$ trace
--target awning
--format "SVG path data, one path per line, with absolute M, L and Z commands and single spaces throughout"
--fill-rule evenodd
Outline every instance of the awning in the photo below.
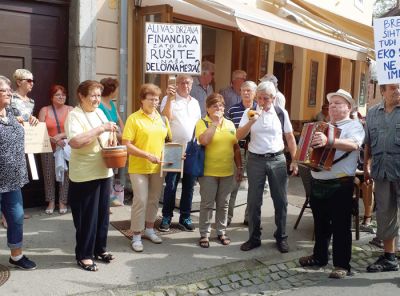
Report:
M 266 39 L 321 52 L 354 60 L 365 60 L 367 56 L 368 52 L 367 48 L 357 46 L 319 33 L 303 27 L 295 23 L 275 15 L 273 13 L 240 3 L 234 0 L 184 0 L 203 9 L 208 9 L 215 12 L 218 11 L 218 14 L 224 13 L 234 17 L 238 28 L 243 32 Z
M 346 33 L 354 36 L 365 42 L 372 48 L 374 48 L 374 34 L 372 26 L 363 24 L 355 21 L 336 14 L 307 2 L 299 0 L 292 0 L 290 1 L 314 14 L 326 20 L 335 25 L 335 27 L 341 30 Z

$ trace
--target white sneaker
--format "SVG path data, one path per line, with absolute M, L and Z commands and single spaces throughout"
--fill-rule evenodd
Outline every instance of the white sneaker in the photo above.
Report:
M 143 237 L 147 239 L 156 244 L 160 244 L 162 243 L 162 239 L 158 236 L 156 234 L 154 230 L 155 229 L 145 229 Z
M 133 240 L 132 243 L 132 249 L 136 252 L 142 252 L 143 250 L 143 245 L 141 240 Z

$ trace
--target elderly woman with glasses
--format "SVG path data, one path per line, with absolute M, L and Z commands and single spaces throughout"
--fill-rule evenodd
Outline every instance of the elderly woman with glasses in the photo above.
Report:
M 140 87 L 139 95 L 141 106 L 140 110 L 130 115 L 127 120 L 122 136 L 123 144 L 127 146 L 129 157 L 129 172 L 134 195 L 132 203 L 131 220 L 131 229 L 133 232 L 133 236 L 131 244 L 132 248 L 135 252 L 139 252 L 143 251 L 143 246 L 141 234 L 144 229 L 144 236 L 152 242 L 156 244 L 162 243 L 161 238 L 156 235 L 154 228 L 154 223 L 156 219 L 158 208 L 158 202 L 161 194 L 163 181 L 164 178 L 160 176 L 160 171 L 161 155 L 167 138 L 171 139 L 172 137 L 168 121 L 166 117 L 162 117 L 157 110 L 161 91 L 159 87 L 153 84 L 145 84 Z
M 71 147 L 71 154 L 69 166 L 69 175 L 70 181 L 68 198 L 76 231 L 76 240 L 75 255 L 78 266 L 87 271 L 95 271 L 99 270 L 93 259 L 99 260 L 105 263 L 110 263 L 115 257 L 107 251 L 107 241 L 109 221 L 109 196 L 111 185 L 112 169 L 107 168 L 101 154 L 101 148 L 107 145 L 110 138 L 110 132 L 115 132 L 117 128 L 114 122 L 109 122 L 103 112 L 98 109 L 101 99 L 102 85 L 96 81 L 88 80 L 83 82 L 78 86 L 77 93 L 79 101 L 79 105 L 69 112 L 65 124 L 65 131 Z
M 195 129 L 197 138 L 200 144 L 205 147 L 204 176 L 199 178 L 201 198 L 199 224 L 200 237 L 199 244 L 201 248 L 209 248 L 209 239 L 211 231 L 211 222 L 213 214 L 214 204 L 216 204 L 216 217 L 215 217 L 217 237 L 219 241 L 222 245 L 229 245 L 231 241 L 226 234 L 228 215 L 229 196 L 234 180 L 234 161 L 237 167 L 236 179 L 240 181 L 242 174 L 242 166 L 240 150 L 236 137 L 236 131 L 234 123 L 224 117 L 225 102 L 222 95 L 215 93 L 207 97 L 206 102 L 206 108 L 207 114 L 205 118 L 198 121 Z
M 68 114 L 72 109 L 72 107 L 65 104 L 66 100 L 66 89 L 60 85 L 52 85 L 50 89 L 50 105 L 43 107 L 39 113 L 39 120 L 46 123 L 47 130 L 50 137 L 53 152 L 62 149 L 66 146 L 66 135 L 64 129 L 64 123 Z M 44 179 L 45 193 L 46 201 L 49 203 L 44 213 L 52 215 L 55 207 L 56 172 L 55 169 L 55 158 L 53 153 L 43 153 L 41 156 Z M 59 182 L 59 213 L 63 214 L 67 213 L 68 189 L 69 179 L 67 170 L 65 170 L 63 180 Z
M 31 270 L 36 268 L 36 264 L 32 261 L 22 254 L 24 213 L 21 189 L 24 185 L 28 183 L 28 178 L 24 150 L 24 129 L 17 120 L 9 106 L 12 94 L 10 86 L 10 80 L 4 76 L 0 76 L 0 208 L 4 216 L 8 223 L 7 236 L 7 242 L 8 246 L 11 250 L 10 264 L 16 267 L 27 270 Z
M 29 70 L 23 69 L 17 69 L 13 75 L 16 87 L 15 91 L 12 97 L 11 105 L 14 110 L 15 114 L 20 122 L 28 122 L 32 125 L 35 125 L 39 122 L 37 118 L 32 115 L 35 103 L 34 100 L 28 97 L 28 93 L 31 92 L 34 84 L 33 74 Z

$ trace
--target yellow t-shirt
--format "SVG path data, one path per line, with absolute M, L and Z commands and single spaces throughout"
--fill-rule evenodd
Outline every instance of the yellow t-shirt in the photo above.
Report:
M 236 130 L 233 122 L 224 118 L 221 126 L 217 127 L 215 133 L 211 142 L 206 146 L 205 153 L 204 176 L 224 177 L 233 175 L 234 152 L 233 147 L 236 142 L 237 144 L 236 134 Z M 196 123 L 196 138 L 198 139 L 201 134 L 204 133 L 207 128 L 202 118 Z M 204 119 L 208 122 L 208 126 L 210 126 L 212 121 L 207 115 Z
M 142 150 L 152 154 L 160 158 L 163 150 L 167 133 L 170 139 L 172 138 L 169 123 L 165 116 L 165 123 L 158 112 L 155 120 L 152 119 L 141 109 L 129 116 L 126 122 L 123 133 L 122 138 L 131 142 L 133 145 Z M 160 171 L 160 165 L 151 163 L 149 160 L 139 157 L 133 155 L 129 155 L 129 165 L 128 172 L 131 174 L 152 174 Z
M 111 177 L 113 174 L 112 169 L 107 168 L 101 154 L 101 148 L 96 137 L 96 139 L 87 145 L 78 149 L 71 149 L 71 155 L 69 165 L 69 178 L 74 182 L 83 182 Z M 93 128 L 97 127 L 108 121 L 104 114 L 101 110 L 97 109 L 93 112 L 86 112 L 87 118 L 80 107 L 75 107 L 68 115 L 64 124 L 65 132 L 68 139 L 69 140 L 82 133 L 89 131 Z M 104 132 L 99 137 L 103 146 L 106 146 L 109 138 L 109 132 Z

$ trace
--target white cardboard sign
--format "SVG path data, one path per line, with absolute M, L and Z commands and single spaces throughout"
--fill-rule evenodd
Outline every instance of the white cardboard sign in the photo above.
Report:
M 400 83 L 400 16 L 394 17 L 380 18 L 374 19 L 374 31 L 375 47 L 376 65 L 378 82 L 380 85 L 389 84 Z
M 145 73 L 181 74 L 200 75 L 201 69 L 201 43 L 202 45 L 201 25 L 187 24 L 157 23 L 153 23 L 147 22 L 145 26 Z

